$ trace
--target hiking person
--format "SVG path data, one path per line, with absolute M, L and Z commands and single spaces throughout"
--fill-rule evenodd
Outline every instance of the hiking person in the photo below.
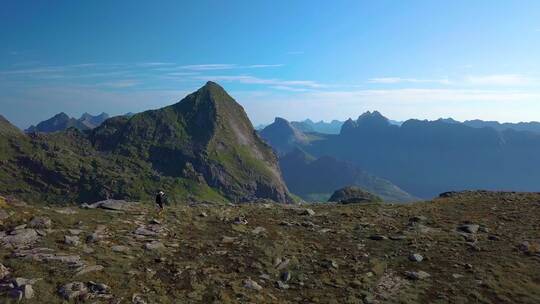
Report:
M 158 214 L 160 214 L 163 212 L 164 208 L 165 198 L 165 194 L 163 191 L 159 191 L 156 196 L 155 201 L 158 206 L 159 209 Z

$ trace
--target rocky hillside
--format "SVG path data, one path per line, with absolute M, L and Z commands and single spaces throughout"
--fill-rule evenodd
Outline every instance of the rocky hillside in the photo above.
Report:
M 35 201 L 44 200 L 49 202 L 68 201 L 72 202 L 93 201 L 109 197 L 137 199 L 149 198 L 159 189 L 165 189 L 173 200 L 247 201 L 262 198 L 282 202 L 292 201 L 282 180 L 276 157 L 270 148 L 257 136 L 242 107 L 231 98 L 219 85 L 209 82 L 203 87 L 176 104 L 161 109 L 143 112 L 129 117 L 122 116 L 111 118 L 95 129 L 84 133 L 72 128 L 66 131 L 49 134 L 33 134 L 22 136 L 10 134 L 1 134 L 0 192 Z
M 82 301 L 89 303 L 416 303 L 537 303 L 540 299 L 540 213 L 540 194 L 514 193 L 471 192 L 449 194 L 433 201 L 406 205 L 360 204 L 341 205 L 329 204 L 299 205 L 267 204 L 222 205 L 173 205 L 159 218 L 152 205 L 115 202 L 106 202 L 84 208 L 70 207 L 41 207 L 14 201 L 2 202 L 0 210 L 1 302 L 22 298 L 25 303 L 60 303 Z

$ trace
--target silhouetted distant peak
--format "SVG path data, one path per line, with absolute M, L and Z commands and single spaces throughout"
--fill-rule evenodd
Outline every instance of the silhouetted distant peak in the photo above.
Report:
M 390 124 L 388 119 L 381 114 L 381 113 L 377 111 L 373 111 L 373 112 L 368 111 L 359 116 L 357 122 L 359 125 L 363 123 L 375 123 L 387 125 Z
M 439 119 L 435 121 L 440 122 L 452 124 L 460 124 L 462 123 L 458 121 L 453 119 L 454 118 L 439 118 Z
M 353 130 L 358 126 L 356 122 L 350 118 L 343 123 L 340 134 L 344 134 Z
M 279 124 L 290 125 L 289 121 L 283 118 L 279 117 L 275 117 L 274 122 L 275 124 Z
M 56 119 L 69 120 L 70 118 L 65 112 L 61 112 L 57 114 L 52 117 L 54 119 Z

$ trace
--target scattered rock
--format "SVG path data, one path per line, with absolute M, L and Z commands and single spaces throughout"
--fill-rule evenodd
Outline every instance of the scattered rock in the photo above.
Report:
M 263 233 L 267 232 L 265 231 L 267 230 L 263 227 L 261 227 L 259 226 L 252 230 L 252 233 L 256 235 Z
M 148 229 L 144 227 L 138 227 L 135 231 L 134 233 L 138 235 L 147 236 L 157 236 L 159 235 L 158 232 Z
M 277 260 L 278 262 L 274 264 L 277 266 L 275 266 L 277 270 L 282 270 L 289 266 L 290 260 L 291 259 L 282 259 L 284 260 L 279 259 Z
M 408 279 L 415 280 L 421 280 L 429 278 L 431 275 L 428 273 L 424 271 L 407 271 L 406 273 L 405 271 L 405 275 Z
M 109 290 L 109 286 L 105 284 L 101 283 L 97 283 L 92 281 L 89 281 L 87 284 L 88 289 L 93 293 L 98 293 L 102 294 L 107 292 Z
M 201 212 L 199 215 L 199 217 L 207 217 L 208 216 L 206 212 Z
M 151 221 L 150 219 L 150 224 L 155 224 L 160 225 L 162 224 L 161 221 L 160 221 L 157 219 L 152 219 Z
M 233 224 L 240 225 L 247 225 L 248 223 L 247 219 L 246 219 L 243 217 L 236 217 L 233 222 Z
M 147 302 L 143 299 L 142 295 L 138 294 L 133 294 L 131 300 L 132 304 L 147 304 Z
M 9 269 L 2 264 L 0 262 L 0 280 L 2 280 L 7 277 L 10 273 Z
M 75 276 L 79 276 L 87 273 L 94 272 L 102 271 L 104 268 L 103 266 L 99 265 L 91 265 L 93 266 L 88 266 L 84 267 L 78 271 L 75 275 Z
M 33 298 L 34 294 L 33 286 L 29 284 L 25 284 L 19 289 L 22 291 L 24 299 L 29 299 Z
M 35 217 L 31 219 L 32 220 L 28 223 L 28 227 L 30 228 L 39 229 L 48 229 L 52 227 L 52 222 L 50 218 L 46 217 Z
M 374 240 L 386 240 L 387 238 L 386 236 L 382 235 L 371 235 L 369 238 L 369 239 Z
M 21 230 L 27 228 L 27 224 L 23 224 L 16 226 L 12 229 L 16 231 L 17 230 Z
M 244 282 L 244 286 L 245 288 L 254 290 L 259 291 L 263 289 L 264 288 L 255 281 L 250 279 L 246 279 Z
M 339 267 L 338 263 L 335 261 L 331 259 L 327 259 L 329 260 L 325 260 L 323 263 L 325 267 L 330 268 L 338 269 Z
M 88 290 L 87 285 L 81 282 L 73 282 L 63 285 L 59 290 L 59 292 L 62 297 L 67 300 L 73 300 L 71 299 L 81 298 L 88 293 Z
M 94 232 L 86 237 L 86 242 L 89 243 L 93 243 L 98 241 L 103 238 L 103 236 L 97 232 Z
M 120 245 L 114 245 L 116 246 L 112 246 L 111 249 L 113 252 L 124 253 L 126 253 L 130 251 L 130 248 L 126 246 Z
M 145 244 L 145 249 L 150 250 L 157 250 L 164 249 L 165 247 L 161 242 L 157 241 L 153 241 Z
M 10 217 L 9 213 L 6 211 L 2 209 L 0 209 L 0 221 L 4 220 Z
M 108 200 L 101 201 L 91 204 L 83 204 L 82 203 L 81 208 L 90 209 L 94 209 L 98 208 L 116 211 L 124 211 L 128 210 L 136 204 L 132 202 L 128 202 L 124 200 L 116 200 L 110 199 Z
M 404 235 L 392 235 L 394 236 L 389 236 L 389 239 L 395 241 L 404 240 L 408 238 Z
M 518 249 L 524 253 L 528 255 L 531 255 L 540 254 L 540 243 L 525 241 L 520 244 L 519 243 Z
M 458 226 L 458 230 L 463 232 L 473 234 L 477 233 L 480 227 L 480 226 L 476 224 L 471 224 L 468 223 Z
M 15 247 L 19 246 L 28 245 L 33 243 L 39 239 L 37 232 L 33 229 L 23 229 L 25 228 L 11 231 L 9 235 L 5 236 L 1 239 L 2 243 L 6 246 L 11 246 Z
M 281 281 L 277 281 L 276 284 L 279 289 L 289 289 L 289 285 Z
M 423 256 L 417 253 L 412 253 L 414 254 L 409 255 L 409 260 L 415 262 L 420 262 L 424 259 Z
M 64 236 L 64 243 L 71 246 L 76 246 L 80 245 L 80 240 L 78 236 L 66 236 L 68 235 Z
M 315 212 L 311 209 L 308 208 L 304 210 L 301 213 L 301 215 L 312 216 L 316 215 L 315 214 Z
M 83 231 L 79 229 L 68 229 L 68 232 L 72 235 L 80 235 Z
M 420 215 L 416 215 L 418 216 L 414 216 L 409 219 L 409 222 L 419 222 L 423 223 L 427 221 L 427 217 Z
M 12 283 L 13 283 L 15 287 L 21 287 L 25 285 L 30 283 L 30 280 L 25 278 L 19 277 L 12 279 Z
M 223 237 L 221 242 L 225 244 L 229 244 L 233 243 L 236 239 L 235 237 L 231 237 L 225 236 Z

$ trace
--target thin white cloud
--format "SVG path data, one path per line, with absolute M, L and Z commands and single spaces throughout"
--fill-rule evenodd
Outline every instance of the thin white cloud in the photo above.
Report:
M 536 82 L 535 79 L 523 75 L 515 74 L 492 74 L 494 75 L 473 76 L 469 76 L 465 78 L 465 79 L 468 84 L 484 86 L 519 86 L 528 85 Z
M 281 64 L 255 64 L 253 65 L 242 66 L 239 68 L 266 68 L 281 67 L 285 65 Z
M 288 80 L 272 79 L 268 79 L 245 75 L 219 75 L 215 76 L 210 75 L 206 76 L 198 76 L 193 78 L 200 80 L 206 80 L 208 79 L 216 81 L 235 82 L 246 84 L 258 84 L 276 86 L 301 87 L 313 88 L 321 88 L 325 87 L 324 85 L 314 81 L 304 80 Z
M 300 88 L 288 86 L 279 85 L 277 86 L 270 86 L 269 88 L 278 90 L 294 92 L 305 92 L 310 90 L 304 88 Z
M 446 85 L 451 84 L 450 80 L 446 79 L 447 78 L 437 79 L 424 79 L 412 78 L 392 77 L 380 77 L 376 78 L 372 78 L 368 80 L 369 83 L 382 84 L 386 84 L 409 83 L 431 83 L 442 84 Z
M 127 80 L 122 80 L 106 82 L 97 84 L 96 86 L 100 87 L 117 88 L 127 88 L 136 86 L 141 83 L 140 82 L 136 80 L 132 79 L 125 79 Z
M 200 64 L 196 65 L 187 65 L 179 66 L 176 68 L 183 69 L 199 71 L 220 70 L 224 70 L 233 69 L 237 67 L 237 65 L 235 64 Z

